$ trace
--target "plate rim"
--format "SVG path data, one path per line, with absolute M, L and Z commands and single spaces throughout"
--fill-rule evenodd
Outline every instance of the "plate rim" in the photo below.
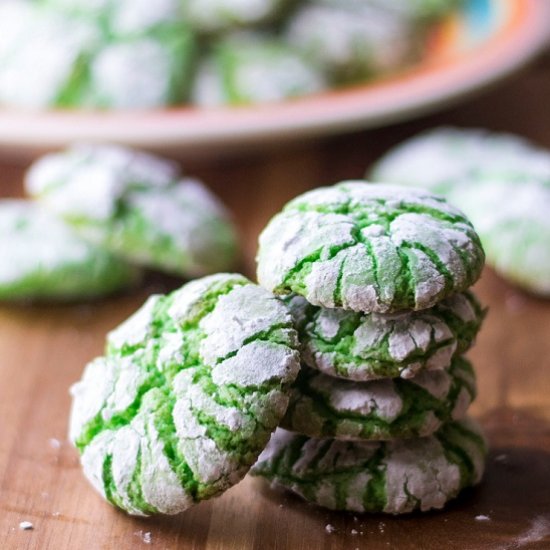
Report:
M 439 109 L 502 80 L 531 60 L 550 39 L 550 3 L 537 0 L 505 0 L 510 13 L 506 21 L 488 40 L 462 54 L 420 66 L 383 80 L 355 87 L 268 105 L 207 109 L 198 109 L 191 107 L 135 112 L 131 111 L 104 112 L 90 111 L 30 111 L 0 110 L 0 145 L 28 149 L 62 147 L 73 141 L 106 141 L 153 149 L 177 146 L 180 150 L 279 141 L 287 137 L 300 138 L 371 128 L 399 121 Z

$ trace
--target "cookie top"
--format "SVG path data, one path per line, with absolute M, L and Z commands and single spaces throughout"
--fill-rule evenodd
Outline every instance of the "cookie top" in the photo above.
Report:
M 448 371 L 423 372 L 410 379 L 386 379 L 364 382 L 336 379 L 304 366 L 295 383 L 286 415 L 281 424 L 284 428 L 313 437 L 355 440 L 388 440 L 432 435 L 445 422 L 462 418 L 477 394 L 474 371 L 468 361 L 462 358 L 455 358 Z
M 307 192 L 293 200 L 271 220 L 260 236 L 258 258 L 258 281 L 265 287 L 278 294 L 296 293 L 303 296 L 312 304 L 330 308 L 341 308 L 364 312 L 392 312 L 407 309 L 419 310 L 431 307 L 439 301 L 456 292 L 465 290 L 479 278 L 484 262 L 484 254 L 478 236 L 464 214 L 441 198 L 420 189 L 353 181 Z
M 70 424 L 70 438 L 80 451 L 84 473 L 93 485 L 110 503 L 134 515 L 175 514 L 204 499 L 218 495 L 242 479 L 264 447 L 287 408 L 289 387 L 298 373 L 297 337 L 287 306 L 268 292 L 239 275 L 219 274 L 191 282 L 168 296 L 154 296 L 135 314 L 109 334 L 106 355 L 93 361 L 86 367 L 82 380 L 72 387 L 73 402 Z
M 472 292 L 453 294 L 428 310 L 386 314 L 376 313 L 364 314 L 347 310 L 322 308 L 309 304 L 303 297 L 295 295 L 285 299 L 291 309 L 300 336 L 302 360 L 309 366 L 332 376 L 360 381 L 396 377 L 409 378 L 423 370 L 445 369 L 449 366 L 454 355 L 466 352 L 470 347 L 481 326 L 485 312 Z
M 133 286 L 139 279 L 138 271 L 101 249 L 89 244 L 78 237 L 63 223 L 33 202 L 21 200 L 7 199 L 0 202 L 0 300 L 41 299 L 52 300 L 71 300 L 98 296 L 110 293 L 116 290 Z
M 403 142 L 392 149 L 376 163 L 370 172 L 370 177 L 375 181 L 423 187 L 439 194 L 447 195 L 455 186 L 469 179 L 476 179 L 481 173 L 495 178 L 516 179 L 523 179 L 527 176 L 534 179 L 550 180 L 550 153 L 539 148 L 525 139 L 511 134 L 495 133 L 480 129 L 464 129 L 448 127 L 443 127 L 430 130 Z
M 317 92 L 327 88 L 325 78 L 316 66 L 310 64 L 300 52 L 292 48 L 283 41 L 258 33 L 242 33 L 221 41 L 217 44 L 211 57 L 204 62 L 198 71 L 192 94 L 194 103 L 208 107 L 226 104 L 241 104 L 274 102 Z
M 26 179 L 27 191 L 73 227 L 83 237 L 130 261 L 179 275 L 195 276 L 225 268 L 232 263 L 236 250 L 236 237 L 225 208 L 200 182 L 190 179 L 179 180 L 180 174 L 175 165 L 157 157 L 116 146 L 81 145 L 73 147 L 64 152 L 48 155 L 37 161 L 31 168 Z
M 474 223 L 483 243 L 489 265 L 505 278 L 527 290 L 543 296 L 550 296 L 550 176 L 546 181 L 529 177 L 519 180 L 480 176 L 474 181 L 457 186 L 449 193 L 449 200 L 466 211 Z
M 364 442 L 309 438 L 278 429 L 252 472 L 296 493 L 308 501 L 330 509 L 360 512 L 379 512 L 398 514 L 441 508 L 464 488 L 478 483 L 482 477 L 487 449 L 481 430 L 471 419 L 445 424 L 434 436 L 388 442 Z

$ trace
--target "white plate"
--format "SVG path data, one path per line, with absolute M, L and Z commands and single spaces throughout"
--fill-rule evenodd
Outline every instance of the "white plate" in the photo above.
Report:
M 505 77 L 523 65 L 543 47 L 548 38 L 550 23 L 550 0 L 470 0 L 463 12 L 444 23 L 434 37 L 429 53 L 421 63 L 403 73 L 353 88 L 321 94 L 282 103 L 250 107 L 210 109 L 180 108 L 153 111 L 107 112 L 66 111 L 28 112 L 0 110 L 0 148 L 28 156 L 48 149 L 62 147 L 73 141 L 95 140 L 116 142 L 153 149 L 176 149 L 182 153 L 195 152 L 218 153 L 227 149 L 289 138 L 310 136 L 378 126 L 416 116 L 448 104 Z

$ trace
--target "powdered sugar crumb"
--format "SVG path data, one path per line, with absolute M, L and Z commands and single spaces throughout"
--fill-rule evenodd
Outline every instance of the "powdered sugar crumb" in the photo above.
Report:
M 486 522 L 487 521 L 491 521 L 491 519 L 490 517 L 486 515 L 480 514 L 481 515 L 477 515 L 475 518 L 476 521 Z
M 134 535 L 140 538 L 143 542 L 143 543 L 148 545 L 152 543 L 152 536 L 151 532 L 144 532 L 141 530 L 134 532 Z
M 336 528 L 331 524 L 326 524 L 325 529 L 326 533 L 331 534 L 336 531 Z
M 19 523 L 19 529 L 22 530 L 33 530 L 34 528 L 34 526 L 31 522 L 27 521 L 23 521 Z

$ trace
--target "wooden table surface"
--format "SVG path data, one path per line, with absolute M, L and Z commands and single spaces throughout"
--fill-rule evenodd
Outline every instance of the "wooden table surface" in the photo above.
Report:
M 95 303 L 65 306 L 0 306 L 0 549 L 132 549 L 150 546 L 161 549 L 365 549 L 550 549 L 550 303 L 515 290 L 487 268 L 475 289 L 491 310 L 472 355 L 479 376 L 479 397 L 471 411 L 485 426 L 491 445 L 486 478 L 481 487 L 466 493 L 443 512 L 399 518 L 331 513 L 306 504 L 287 494 L 272 491 L 261 481 L 249 478 L 219 498 L 202 504 L 175 518 L 135 519 L 114 510 L 100 499 L 82 477 L 75 450 L 66 440 L 70 385 L 78 379 L 85 363 L 102 351 L 105 333 L 138 307 L 149 293 L 174 287 L 178 281 L 153 280 L 140 291 Z M 187 171 L 203 178 L 231 206 L 242 233 L 243 252 L 242 271 L 253 277 L 257 235 L 267 220 L 286 201 L 306 189 L 362 175 L 366 166 L 388 147 L 423 128 L 441 124 L 479 126 L 519 133 L 550 147 L 550 58 L 546 57 L 497 89 L 442 113 L 410 123 L 313 142 L 288 144 L 246 157 L 186 163 Z M 9 157 L 0 164 L 0 196 L 20 196 L 23 167 L 11 165 Z M 21 521 L 30 521 L 35 528 L 25 532 L 18 528 Z M 327 524 L 335 528 L 328 534 Z

